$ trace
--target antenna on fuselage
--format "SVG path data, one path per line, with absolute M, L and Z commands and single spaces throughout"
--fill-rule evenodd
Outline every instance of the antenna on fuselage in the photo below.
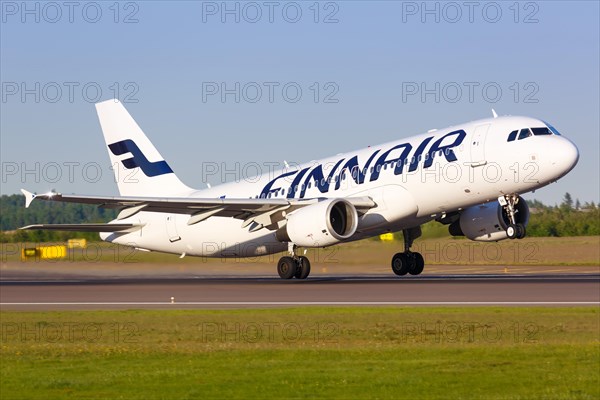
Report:
M 498 115 L 494 109 L 492 107 L 492 110 L 493 118 L 497 118 L 498 116 Z

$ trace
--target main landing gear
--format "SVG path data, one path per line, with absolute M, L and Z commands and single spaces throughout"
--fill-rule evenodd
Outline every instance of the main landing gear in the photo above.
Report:
M 304 256 L 297 256 L 295 251 L 296 247 L 293 243 L 289 243 L 288 249 L 290 256 L 281 257 L 277 265 L 277 269 L 279 276 L 283 279 L 289 279 L 293 278 L 300 279 L 305 279 L 309 276 L 311 268 L 310 262 L 308 258 Z
M 424 270 L 424 260 L 421 254 L 417 252 L 411 252 L 410 249 L 415 239 L 422 235 L 420 226 L 418 227 L 403 230 L 404 244 L 405 249 L 403 253 L 398 253 L 393 256 L 391 264 L 393 272 L 397 275 L 402 276 L 407 274 L 418 275 Z
M 507 216 L 509 220 L 509 224 L 506 229 L 506 232 L 509 239 L 523 239 L 526 235 L 526 229 L 524 224 L 516 222 L 516 214 L 519 212 L 516 206 L 521 198 L 516 194 L 512 194 L 510 195 L 505 195 L 498 198 L 499 203 L 504 209 Z

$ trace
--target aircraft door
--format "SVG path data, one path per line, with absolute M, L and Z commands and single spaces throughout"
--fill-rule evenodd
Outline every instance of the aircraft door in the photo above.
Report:
M 485 152 L 485 143 L 490 124 L 477 125 L 472 136 L 471 145 L 471 161 L 473 167 L 487 164 L 486 163 Z
M 171 214 L 166 216 L 166 228 L 168 237 L 170 242 L 175 242 L 181 240 L 181 238 L 178 234 L 176 226 L 176 216 L 175 214 Z

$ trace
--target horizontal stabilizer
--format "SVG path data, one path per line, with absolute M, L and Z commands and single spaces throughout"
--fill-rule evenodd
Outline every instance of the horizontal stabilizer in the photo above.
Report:
M 143 227 L 143 224 L 134 224 L 118 223 L 114 224 L 98 223 L 86 223 L 82 224 L 40 224 L 30 225 L 20 228 L 22 230 L 52 230 L 63 231 L 86 232 L 133 232 L 139 230 Z
M 25 207 L 28 208 L 33 200 L 35 199 L 36 195 L 24 189 L 21 189 L 21 191 L 25 197 Z

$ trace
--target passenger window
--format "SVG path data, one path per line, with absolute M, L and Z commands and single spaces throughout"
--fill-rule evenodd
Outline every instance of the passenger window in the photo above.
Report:
M 515 140 L 518 132 L 518 130 L 515 130 L 511 132 L 508 137 L 507 142 L 511 142 Z
M 521 129 L 519 135 L 518 140 L 520 140 L 528 137 L 531 136 L 531 131 L 527 128 L 523 129 Z

